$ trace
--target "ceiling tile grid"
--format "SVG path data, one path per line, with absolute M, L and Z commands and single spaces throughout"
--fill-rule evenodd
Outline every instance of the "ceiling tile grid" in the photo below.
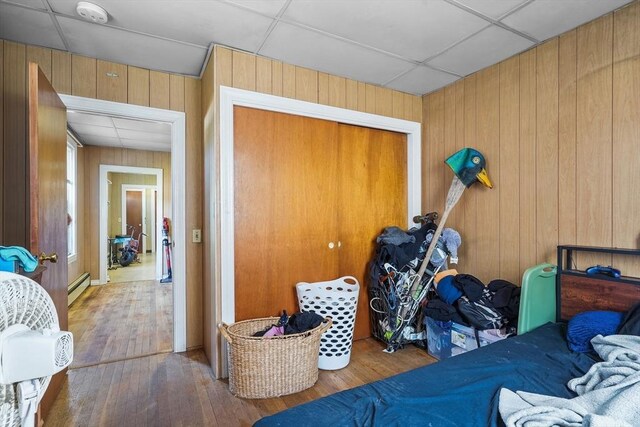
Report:
M 91 146 L 103 146 L 168 152 L 171 148 L 171 124 L 165 123 L 136 120 L 69 111 L 67 117 L 69 126 L 75 133 L 83 144 Z
M 0 38 L 64 50 L 101 59 L 186 75 L 200 75 L 211 44 L 218 44 L 322 71 L 419 95 L 438 89 L 457 79 L 529 48 L 543 41 L 625 5 L 633 0 L 316 0 L 215 0 L 149 1 L 91 0 L 108 11 L 110 19 L 106 25 L 85 22 L 75 13 L 77 0 L 0 0 Z

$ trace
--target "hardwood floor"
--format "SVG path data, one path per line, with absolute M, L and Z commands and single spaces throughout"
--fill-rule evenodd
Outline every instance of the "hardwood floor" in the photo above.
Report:
M 161 284 L 154 280 L 120 283 L 115 283 L 99 286 L 90 286 L 69 308 L 69 329 L 73 333 L 75 342 L 73 368 L 153 354 L 172 350 L 173 319 L 172 314 L 172 284 Z
M 182 353 L 168 353 L 69 370 L 68 378 L 47 419 L 48 426 L 248 426 L 262 417 L 335 392 L 351 388 L 431 363 L 435 361 L 423 350 L 411 346 L 392 354 L 382 353 L 384 346 L 371 338 L 354 343 L 351 363 L 344 369 L 337 371 L 320 371 L 319 380 L 312 388 L 296 394 L 271 399 L 247 400 L 236 398 L 229 392 L 227 382 L 213 379 L 203 351 L 199 350 Z
M 116 268 L 107 272 L 111 283 L 120 283 L 145 280 L 156 280 L 156 254 L 147 253 L 139 255 L 140 262 L 133 263 L 126 267 L 116 266 Z

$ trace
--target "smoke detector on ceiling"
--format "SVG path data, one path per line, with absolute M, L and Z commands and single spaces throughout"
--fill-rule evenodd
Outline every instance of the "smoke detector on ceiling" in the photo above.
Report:
M 108 19 L 108 14 L 105 9 L 95 4 L 88 2 L 81 1 L 77 4 L 76 11 L 81 17 L 88 21 L 95 23 L 103 24 L 107 23 Z

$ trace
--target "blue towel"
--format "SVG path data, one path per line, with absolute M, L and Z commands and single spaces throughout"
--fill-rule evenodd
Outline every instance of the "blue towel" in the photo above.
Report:
M 16 246 L 12 246 L 8 247 L 0 246 L 0 258 L 6 261 L 18 261 L 20 265 L 24 270 L 26 272 L 34 272 L 38 265 L 38 260 L 26 249 L 22 247 Z

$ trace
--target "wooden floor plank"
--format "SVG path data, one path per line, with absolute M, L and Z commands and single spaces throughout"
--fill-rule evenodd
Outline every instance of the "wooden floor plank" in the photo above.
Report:
M 152 354 L 171 351 L 173 322 L 172 315 L 172 284 L 161 284 L 156 280 L 121 283 L 110 283 L 106 285 L 89 287 L 69 308 L 69 327 L 74 336 L 75 343 L 73 368 L 137 357 Z
M 384 346 L 372 339 L 355 342 L 351 363 L 344 369 L 337 371 L 320 371 L 318 383 L 311 388 L 300 393 L 271 399 L 248 400 L 235 397 L 229 392 L 227 383 L 213 378 L 203 351 L 197 350 L 184 353 L 165 353 L 70 370 L 63 388 L 49 415 L 48 425 L 55 426 L 84 425 L 101 426 L 118 425 L 155 426 L 160 425 L 183 426 L 249 426 L 262 417 L 314 399 L 380 379 L 434 362 L 423 350 L 411 346 L 392 354 L 381 353 Z

